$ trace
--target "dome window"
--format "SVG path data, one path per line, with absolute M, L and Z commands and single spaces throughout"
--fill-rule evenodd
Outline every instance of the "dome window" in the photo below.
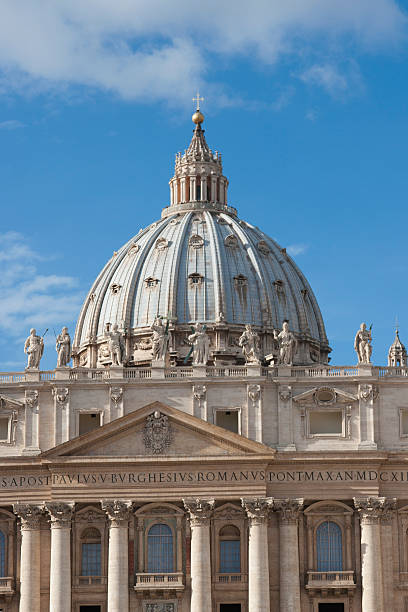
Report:
M 283 286 L 284 284 L 282 280 L 278 279 L 274 281 L 273 284 L 277 293 L 282 293 L 283 291 Z
M 191 236 L 190 235 L 189 244 L 192 248 L 197 249 L 202 248 L 204 244 L 204 240 L 203 237 L 197 234 L 195 234 Z
M 159 281 L 158 279 L 151 277 L 147 277 L 149 278 L 146 278 L 144 282 L 145 282 L 146 287 L 151 288 L 152 288 L 156 287 Z
M 267 255 L 270 253 L 270 249 L 268 245 L 265 240 L 260 240 L 258 243 L 258 249 L 262 254 Z
M 229 247 L 230 248 L 237 248 L 238 246 L 238 241 L 236 236 L 232 234 L 229 234 L 225 239 L 225 246 Z
M 157 250 L 161 251 L 165 250 L 168 246 L 168 240 L 165 238 L 159 238 L 156 242 L 155 246 Z
M 248 278 L 241 274 L 234 277 L 234 284 L 236 288 L 245 287 L 248 285 Z
M 189 285 L 192 287 L 198 287 L 202 285 L 204 281 L 204 277 L 201 274 L 197 273 L 193 273 L 188 276 L 189 281 Z
M 122 286 L 118 284 L 112 284 L 111 287 L 111 291 L 113 295 L 117 295 L 119 292 Z

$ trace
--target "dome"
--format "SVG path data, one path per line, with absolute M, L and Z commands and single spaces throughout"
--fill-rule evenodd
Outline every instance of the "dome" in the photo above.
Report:
M 106 331 L 116 324 L 124 334 L 128 365 L 147 364 L 151 358 L 150 328 L 158 315 L 170 321 L 170 349 L 173 365 L 184 360 L 190 348 L 185 340 L 195 322 L 205 323 L 211 339 L 211 352 L 214 362 L 239 362 L 242 357 L 238 339 L 246 324 L 252 324 L 261 337 L 263 355 L 274 352 L 274 329 L 281 329 L 283 321 L 287 320 L 298 341 L 297 363 L 327 362 L 329 349 L 323 321 L 316 299 L 305 277 L 285 250 L 258 228 L 238 218 L 236 209 L 227 204 L 227 180 L 222 173 L 221 155 L 211 152 L 206 142 L 201 124 L 197 124 L 189 147 L 183 155 L 177 153 L 175 175 L 170 181 L 171 204 L 163 210 L 162 217 L 130 239 L 107 263 L 92 286 L 81 311 L 76 328 L 74 350 L 77 365 L 96 367 L 109 363 L 109 353 L 106 349 Z

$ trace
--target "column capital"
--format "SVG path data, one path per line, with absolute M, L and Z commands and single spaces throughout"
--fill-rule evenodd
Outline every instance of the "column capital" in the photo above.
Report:
M 35 529 L 39 529 L 40 525 L 40 521 L 43 513 L 43 507 L 39 505 L 33 504 L 15 503 L 17 504 L 13 504 L 13 510 L 16 515 L 21 519 L 21 529 L 24 530 Z
M 57 528 L 70 527 L 71 519 L 75 504 L 72 502 L 52 502 L 44 504 L 44 509 L 49 513 L 51 521 L 51 528 Z
M 276 499 L 274 504 L 275 508 L 280 514 L 280 519 L 281 523 L 297 523 L 298 518 L 304 502 L 303 498 L 287 498 L 285 499 Z
M 270 497 L 264 498 L 253 497 L 255 498 L 241 498 L 241 504 L 244 509 L 245 510 L 251 525 L 263 523 L 267 521 L 270 511 L 273 506 L 273 498 Z
M 186 498 L 182 500 L 185 508 L 189 512 L 190 525 L 193 526 L 208 525 L 215 505 L 215 500 L 213 499 Z
M 133 503 L 129 500 L 101 500 L 101 504 L 102 508 L 106 513 L 110 522 L 110 527 L 116 527 L 123 526 L 129 519 L 131 514 Z
M 377 524 L 381 521 L 388 522 L 391 520 L 396 509 L 396 498 L 388 498 L 376 496 L 370 496 L 368 497 L 355 497 L 353 501 L 356 509 L 359 514 L 361 524 Z

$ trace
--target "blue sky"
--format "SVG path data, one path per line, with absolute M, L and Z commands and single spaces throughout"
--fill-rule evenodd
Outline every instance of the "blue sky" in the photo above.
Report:
M 373 361 L 384 365 L 398 315 L 401 339 L 408 344 L 406 229 L 407 225 L 408 61 L 408 5 L 393 0 L 304 0 L 237 2 L 207 0 L 205 13 L 185 1 L 99 0 L 21 0 L 3 0 L 0 7 L 0 289 L 0 371 L 20 370 L 26 365 L 22 346 L 31 326 L 49 330 L 42 368 L 54 368 L 53 332 L 68 324 L 72 335 L 79 309 L 92 281 L 111 254 L 133 235 L 160 216 L 161 208 L 168 204 L 168 181 L 173 171 L 174 153 L 185 148 L 191 137 L 192 97 L 198 87 L 204 97 L 205 129 L 210 146 L 223 152 L 224 170 L 230 181 L 230 203 L 238 208 L 241 217 L 257 225 L 290 250 L 317 295 L 333 350 L 332 364 L 354 364 L 353 337 L 362 320 L 373 325 Z

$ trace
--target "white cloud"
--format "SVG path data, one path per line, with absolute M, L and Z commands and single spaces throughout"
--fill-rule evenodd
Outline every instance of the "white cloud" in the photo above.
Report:
M 296 256 L 302 254 L 306 252 L 308 248 L 308 245 L 302 244 L 294 244 L 287 247 L 287 252 L 292 256 Z
M 78 313 L 81 305 L 82 297 L 77 288 L 78 282 L 73 277 L 42 273 L 39 269 L 43 261 L 42 256 L 32 249 L 27 240 L 19 232 L 8 232 L 0 236 L 0 286 L 2 298 L 0 302 L 0 330 L 3 337 L 18 337 L 25 334 L 31 326 L 48 327 L 55 325 L 61 325 L 68 321 L 72 321 Z
M 1 0 L 0 12 L 0 92 L 23 91 L 66 90 L 73 86 L 84 86 L 110 92 L 125 99 L 162 99 L 170 101 L 190 100 L 192 90 L 209 80 L 210 69 L 221 59 L 243 56 L 253 58 L 257 66 L 275 64 L 284 54 L 308 61 L 303 70 L 307 76 L 308 65 L 315 64 L 308 81 L 321 83 L 329 91 L 334 87 L 342 87 L 341 75 L 332 74 L 315 56 L 326 57 L 333 46 L 367 51 L 394 47 L 405 34 L 407 19 L 395 0 L 266 0 L 248 4 L 247 0 L 206 0 L 205 9 L 193 6 L 188 0 L 114 0 L 20 0 Z M 207 97 L 216 91 L 218 101 L 223 100 L 222 87 L 206 83 Z
M 305 116 L 308 121 L 315 122 L 318 118 L 318 111 L 315 109 L 310 109 L 306 112 Z
M 0 129 L 3 130 L 13 130 L 25 127 L 25 124 L 20 121 L 16 120 L 5 120 L 7 121 L 0 122 Z

